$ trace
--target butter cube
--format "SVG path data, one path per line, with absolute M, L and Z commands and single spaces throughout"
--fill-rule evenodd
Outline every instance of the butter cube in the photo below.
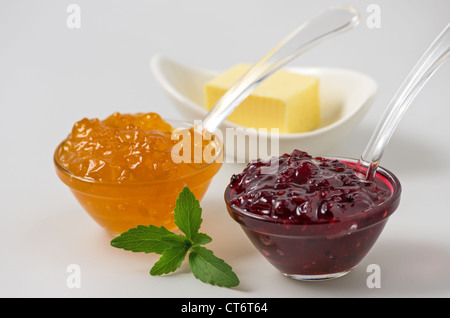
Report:
M 301 75 L 283 70 L 279 70 L 267 78 L 258 86 L 253 91 L 232 113 L 226 120 L 247 127 L 251 127 L 256 129 L 265 128 L 269 130 L 272 128 L 279 128 L 279 133 L 295 133 L 311 131 L 319 125 L 320 119 L 319 90 L 319 81 L 317 77 Z M 206 106 L 209 111 L 220 98 L 252 65 L 246 64 L 238 64 L 222 74 L 212 79 L 205 85 L 206 99 Z

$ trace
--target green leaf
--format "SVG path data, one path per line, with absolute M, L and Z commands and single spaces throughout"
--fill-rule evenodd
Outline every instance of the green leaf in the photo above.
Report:
M 180 267 L 189 251 L 189 264 L 192 272 L 196 278 L 204 282 L 223 287 L 233 287 L 239 285 L 239 280 L 232 268 L 221 259 L 215 256 L 212 251 L 201 246 L 211 242 L 212 238 L 206 234 L 198 232 L 200 228 L 202 221 L 201 215 L 202 211 L 199 202 L 189 188 L 185 187 L 179 194 L 174 211 L 174 215 L 175 223 L 178 227 L 185 235 L 179 235 L 167 230 L 164 226 L 158 227 L 151 225 L 147 226 L 141 225 L 130 229 L 111 240 L 110 244 L 114 247 L 134 252 L 156 253 L 161 254 L 160 258 L 149 271 L 152 276 L 167 274 L 173 272 Z
M 192 246 L 197 246 L 204 245 L 211 242 L 212 240 L 212 238 L 206 234 L 204 233 L 196 233 L 192 238 Z
M 128 251 L 137 252 L 153 253 L 162 254 L 166 248 L 170 247 L 170 243 L 162 240 L 162 237 L 173 236 L 177 236 L 162 226 L 158 227 L 151 225 L 148 226 L 140 225 L 136 227 L 130 229 L 111 240 L 110 244 L 114 247 L 123 249 Z
M 191 191 L 188 187 L 184 187 L 180 193 L 175 205 L 174 212 L 174 217 L 175 223 L 180 230 L 185 234 L 187 238 L 191 239 L 197 233 L 200 228 L 202 221 L 201 215 L 202 211 L 199 202 Z
M 180 267 L 187 254 L 189 247 L 179 244 L 181 245 L 175 245 L 168 248 L 163 252 L 160 258 L 154 265 L 150 271 L 150 275 L 157 276 L 173 272 Z
M 196 278 L 206 283 L 223 287 L 233 287 L 239 285 L 239 280 L 235 273 L 233 272 L 231 267 L 221 259 L 215 256 L 212 251 L 204 247 L 193 247 L 189 256 L 189 264 L 192 272 Z
M 185 246 L 189 249 L 192 245 L 191 240 L 190 240 L 183 235 L 179 235 L 173 234 L 175 235 L 171 235 L 163 236 L 161 239 L 162 241 L 170 245 L 171 246 L 177 246 L 175 245 Z

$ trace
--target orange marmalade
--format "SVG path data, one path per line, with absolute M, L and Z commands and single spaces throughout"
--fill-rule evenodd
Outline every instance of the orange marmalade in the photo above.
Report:
M 115 113 L 103 120 L 85 118 L 75 123 L 70 134 L 56 149 L 54 158 L 58 176 L 71 190 L 79 202 L 95 221 L 111 233 L 118 234 L 138 225 L 147 225 L 164 226 L 170 230 L 174 229 L 173 210 L 179 193 L 185 185 L 201 200 L 209 185 L 212 178 L 221 167 L 220 160 L 206 161 L 202 155 L 201 160 L 194 160 L 194 156 L 180 162 L 174 159 L 172 150 L 180 145 L 180 139 L 174 138 L 174 131 L 181 127 L 174 127 L 155 113 L 120 114 Z M 200 139 L 200 144 L 194 142 L 199 139 L 194 137 L 196 132 L 184 123 L 183 130 L 189 132 L 191 147 L 184 147 L 193 152 L 196 147 L 201 147 L 201 153 L 213 143 L 216 158 L 221 155 L 221 144 L 212 137 L 213 141 Z

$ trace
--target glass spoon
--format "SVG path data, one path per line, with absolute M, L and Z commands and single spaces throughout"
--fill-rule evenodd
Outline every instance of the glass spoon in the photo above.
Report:
M 214 132 L 220 125 L 245 98 L 266 78 L 301 54 L 307 51 L 324 40 L 353 28 L 359 23 L 359 15 L 356 9 L 350 6 L 336 6 L 328 9 L 314 18 L 306 22 L 287 36 L 265 56 L 260 61 L 255 64 L 226 92 L 206 115 L 201 124 L 201 131 Z
M 432 43 L 422 56 L 401 85 L 383 114 L 367 145 L 354 169 L 365 175 L 366 180 L 373 180 L 380 161 L 386 147 L 398 123 L 420 90 L 450 55 L 450 24 L 448 24 Z

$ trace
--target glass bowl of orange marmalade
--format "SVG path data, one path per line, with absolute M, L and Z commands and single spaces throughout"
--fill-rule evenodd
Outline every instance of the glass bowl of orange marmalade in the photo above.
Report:
M 170 230 L 175 229 L 173 214 L 176 200 L 183 187 L 188 186 L 198 200 L 202 199 L 215 175 L 221 167 L 223 152 L 222 141 L 214 135 L 208 139 L 196 136 L 191 124 L 182 121 L 164 120 L 156 113 L 147 113 L 125 114 L 115 113 L 103 120 L 85 118 L 75 123 L 67 138 L 60 143 L 54 152 L 54 162 L 58 176 L 70 189 L 80 204 L 95 221 L 109 233 L 116 235 L 138 225 L 148 225 L 163 226 Z

